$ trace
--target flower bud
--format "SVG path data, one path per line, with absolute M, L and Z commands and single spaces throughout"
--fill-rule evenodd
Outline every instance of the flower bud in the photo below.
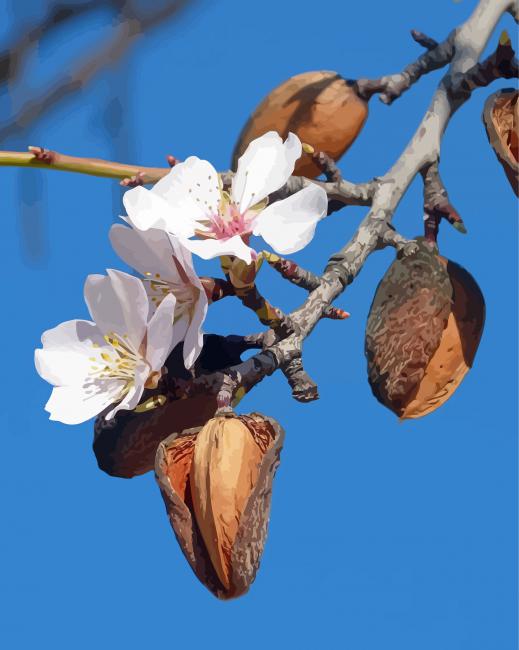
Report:
M 184 554 L 198 578 L 217 598 L 226 599 L 240 596 L 248 590 L 256 575 L 267 534 L 273 478 L 278 465 L 284 433 L 277 421 L 258 414 L 248 416 L 219 416 L 208 421 L 204 427 L 172 435 L 161 443 L 157 451 L 155 471 L 171 524 Z
M 422 239 L 418 239 L 419 248 L 417 253 L 394 261 L 379 284 L 369 313 L 366 331 L 365 350 L 368 361 L 368 375 L 372 390 L 377 399 L 403 419 L 421 417 L 437 409 L 453 394 L 473 363 L 484 325 L 485 305 L 480 289 L 470 274 L 460 266 L 438 255 L 437 249 Z
M 337 161 L 350 146 L 359 134 L 367 117 L 368 111 L 367 103 L 357 95 L 351 84 L 337 73 L 328 71 L 314 71 L 300 74 L 289 79 L 273 90 L 261 103 L 252 114 L 240 135 L 233 154 L 232 167 L 236 169 L 238 159 L 244 152 L 250 142 L 269 131 L 276 131 L 285 139 L 290 131 L 295 133 L 302 142 L 310 144 L 314 151 L 323 151 Z M 321 174 L 321 169 L 313 160 L 311 154 L 306 152 L 296 163 L 294 173 L 312 178 Z

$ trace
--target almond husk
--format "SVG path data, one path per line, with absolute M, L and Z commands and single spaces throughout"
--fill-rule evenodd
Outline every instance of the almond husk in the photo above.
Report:
M 157 448 L 160 442 L 177 429 L 182 430 L 202 425 L 215 414 L 218 407 L 215 395 L 197 395 L 187 399 L 171 401 L 146 413 L 137 413 L 133 411 L 119 411 L 112 420 L 106 421 L 102 415 L 98 417 L 94 425 L 94 435 L 93 450 L 100 469 L 110 475 L 119 478 L 132 478 L 154 469 Z M 149 393 L 142 399 L 149 399 Z M 150 393 L 159 393 L 159 391 L 150 391 Z
M 203 427 L 170 436 L 160 444 L 157 453 L 155 471 L 171 524 L 181 548 L 192 569 L 203 584 L 220 599 L 228 599 L 240 596 L 248 591 L 256 575 L 267 534 L 273 478 L 278 465 L 284 433 L 277 421 L 258 414 L 248 416 L 224 416 L 213 418 Z
M 502 166 L 515 193 L 519 196 L 519 91 L 515 89 L 503 89 L 491 95 L 485 102 L 482 118 L 485 125 L 489 142 Z
M 352 84 L 336 72 L 328 71 L 315 71 L 300 74 L 290 78 L 277 87 L 263 100 L 250 117 L 240 135 L 233 154 L 232 167 L 236 171 L 238 159 L 244 152 L 250 142 L 269 131 L 276 131 L 285 139 L 290 131 L 295 133 L 301 141 L 312 145 L 316 151 L 323 151 L 337 161 L 350 146 L 361 131 L 368 114 L 368 104 L 356 94 Z M 313 161 L 309 154 L 304 153 L 296 163 L 294 174 L 314 178 L 320 174 L 321 170 Z
M 451 397 L 473 363 L 483 329 L 485 313 L 484 299 L 476 282 L 468 272 L 457 264 L 439 256 L 438 251 L 422 239 L 418 239 L 419 249 L 416 254 L 394 261 L 378 286 L 368 317 L 365 348 L 368 364 L 368 377 L 373 392 L 377 399 L 403 419 L 421 417 L 435 410 Z

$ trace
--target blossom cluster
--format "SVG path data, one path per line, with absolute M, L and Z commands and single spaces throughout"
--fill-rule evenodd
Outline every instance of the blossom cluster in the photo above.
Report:
M 128 216 L 122 217 L 126 224 L 112 225 L 109 235 L 113 248 L 122 260 L 139 273 L 140 277 L 109 269 L 106 275 L 88 275 L 84 288 L 84 298 L 92 320 L 70 320 L 44 332 L 41 347 L 34 352 L 37 372 L 54 387 L 46 407 L 51 419 L 70 424 L 81 423 L 101 413 L 109 420 L 121 409 L 132 410 L 140 404 L 145 388 L 156 388 L 165 371 L 164 365 L 173 348 L 182 343 L 185 367 L 190 370 L 201 352 L 203 341 L 202 328 L 208 308 L 208 297 L 193 265 L 192 253 L 206 259 L 224 256 L 239 258 L 248 264 L 258 259 L 258 253 L 250 245 L 251 236 L 260 236 L 279 254 L 298 252 L 312 240 L 318 220 L 327 214 L 327 196 L 323 189 L 313 183 L 283 200 L 268 204 L 268 197 L 286 183 L 302 153 L 302 144 L 292 132 L 285 141 L 275 132 L 269 132 L 250 143 L 241 157 L 229 191 L 224 189 L 221 177 L 209 162 L 193 156 L 174 166 L 169 173 L 150 189 L 139 186 L 126 191 L 122 200 Z

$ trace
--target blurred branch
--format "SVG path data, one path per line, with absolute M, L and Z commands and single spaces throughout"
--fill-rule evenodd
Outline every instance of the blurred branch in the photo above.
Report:
M 159 9 L 148 11 L 142 15 L 132 12 L 130 6 L 118 0 L 114 0 L 114 6 L 120 5 L 122 20 L 113 32 L 112 38 L 102 46 L 96 49 L 93 55 L 84 59 L 76 68 L 65 74 L 53 84 L 39 95 L 28 100 L 14 116 L 9 120 L 0 124 L 0 141 L 19 132 L 60 102 L 80 90 L 96 76 L 103 69 L 119 60 L 142 34 L 151 30 L 177 14 L 189 4 L 190 0 L 176 0 Z M 35 27 L 32 31 L 36 33 L 39 27 Z M 62 22 L 67 19 L 61 18 Z
M 56 28 L 66 23 L 71 19 L 75 19 L 95 9 L 112 5 L 116 9 L 122 6 L 124 0 L 89 0 L 79 3 L 60 3 L 50 7 L 46 16 L 37 24 L 24 33 L 10 48 L 0 53 L 0 84 L 8 81 L 12 83 L 18 75 L 21 69 L 23 61 L 30 51 L 43 36 L 47 36 Z

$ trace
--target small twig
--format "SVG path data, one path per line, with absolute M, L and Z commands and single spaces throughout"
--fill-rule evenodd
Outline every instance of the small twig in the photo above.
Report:
M 321 181 L 308 179 L 302 176 L 292 176 L 282 188 L 268 197 L 271 202 L 286 198 L 302 189 L 312 183 L 321 187 L 326 191 L 329 203 L 328 210 L 328 215 L 336 211 L 347 205 L 370 206 L 376 189 L 376 182 L 372 181 L 365 183 L 360 183 L 356 184 L 343 179 L 337 182 Z M 232 174 L 228 174 L 225 179 L 230 185 Z
M 389 223 L 380 235 L 379 238 L 379 248 L 383 248 L 389 246 L 393 247 L 397 250 L 397 254 L 401 257 L 406 257 L 417 252 L 418 246 L 415 240 L 409 240 L 405 238 L 396 231 L 393 225 Z
M 494 53 L 481 62 L 478 63 L 464 73 L 452 77 L 451 82 L 448 86 L 448 91 L 450 96 L 456 99 L 461 97 L 466 98 L 477 88 L 485 87 L 494 81 L 500 78 L 510 79 L 519 77 L 519 67 L 512 44 L 507 32 L 505 30 L 501 35 L 498 45 Z
M 325 176 L 327 181 L 337 183 L 342 180 L 342 174 L 336 165 L 335 160 L 323 151 L 316 151 L 312 145 L 303 142 L 303 151 L 306 153 L 311 155 L 312 159 L 320 169 Z
M 320 284 L 321 278 L 309 271 L 304 269 L 295 262 L 268 251 L 263 251 L 263 255 L 271 267 L 277 271 L 283 278 L 296 285 L 308 291 L 314 291 Z M 323 313 L 323 317 L 335 320 L 343 320 L 348 318 L 351 314 L 341 309 L 328 304 Z
M 141 174 L 144 183 L 155 183 L 169 173 L 169 168 L 141 167 L 94 158 L 87 158 L 71 156 L 38 147 L 29 147 L 29 152 L 0 151 L 0 166 L 7 166 L 41 168 L 79 173 L 96 176 L 123 180 Z M 45 159 L 42 159 L 42 151 Z
M 294 325 L 289 317 L 278 308 L 274 306 L 262 296 L 255 284 L 242 288 L 234 288 L 235 294 L 244 306 L 254 311 L 261 323 L 270 327 L 278 333 L 282 337 L 286 336 L 294 331 Z
M 465 225 L 461 217 L 450 201 L 447 191 L 439 174 L 438 161 L 421 170 L 424 186 L 424 225 L 425 237 L 428 241 L 436 243 L 441 219 L 445 219 L 457 230 L 463 234 L 467 232 Z
M 263 255 L 269 265 L 283 277 L 292 283 L 310 292 L 319 285 L 320 279 L 317 275 L 300 267 L 296 262 L 289 260 L 269 251 L 263 251 Z
M 433 50 L 435 48 L 439 45 L 438 41 L 417 30 L 414 29 L 410 32 L 413 39 L 419 44 L 429 50 Z
M 310 377 L 305 370 L 303 366 L 301 357 L 298 356 L 286 364 L 281 366 L 281 369 L 292 389 L 292 397 L 299 402 L 307 402 L 319 399 L 318 389 L 317 385 Z
M 235 296 L 234 288 L 230 281 L 218 278 L 208 277 L 201 277 L 200 281 L 206 293 L 208 300 L 212 303 L 216 302 L 227 296 Z
M 373 95 L 378 93 L 381 101 L 386 104 L 390 104 L 398 98 L 424 75 L 445 66 L 452 60 L 454 53 L 454 46 L 456 31 L 453 31 L 445 41 L 438 43 L 421 56 L 417 60 L 410 64 L 400 73 L 384 76 L 377 79 L 360 79 L 355 82 L 355 88 L 360 97 L 368 101 Z M 412 32 L 413 39 L 424 38 L 426 43 L 432 45 L 433 41 L 418 32 Z

